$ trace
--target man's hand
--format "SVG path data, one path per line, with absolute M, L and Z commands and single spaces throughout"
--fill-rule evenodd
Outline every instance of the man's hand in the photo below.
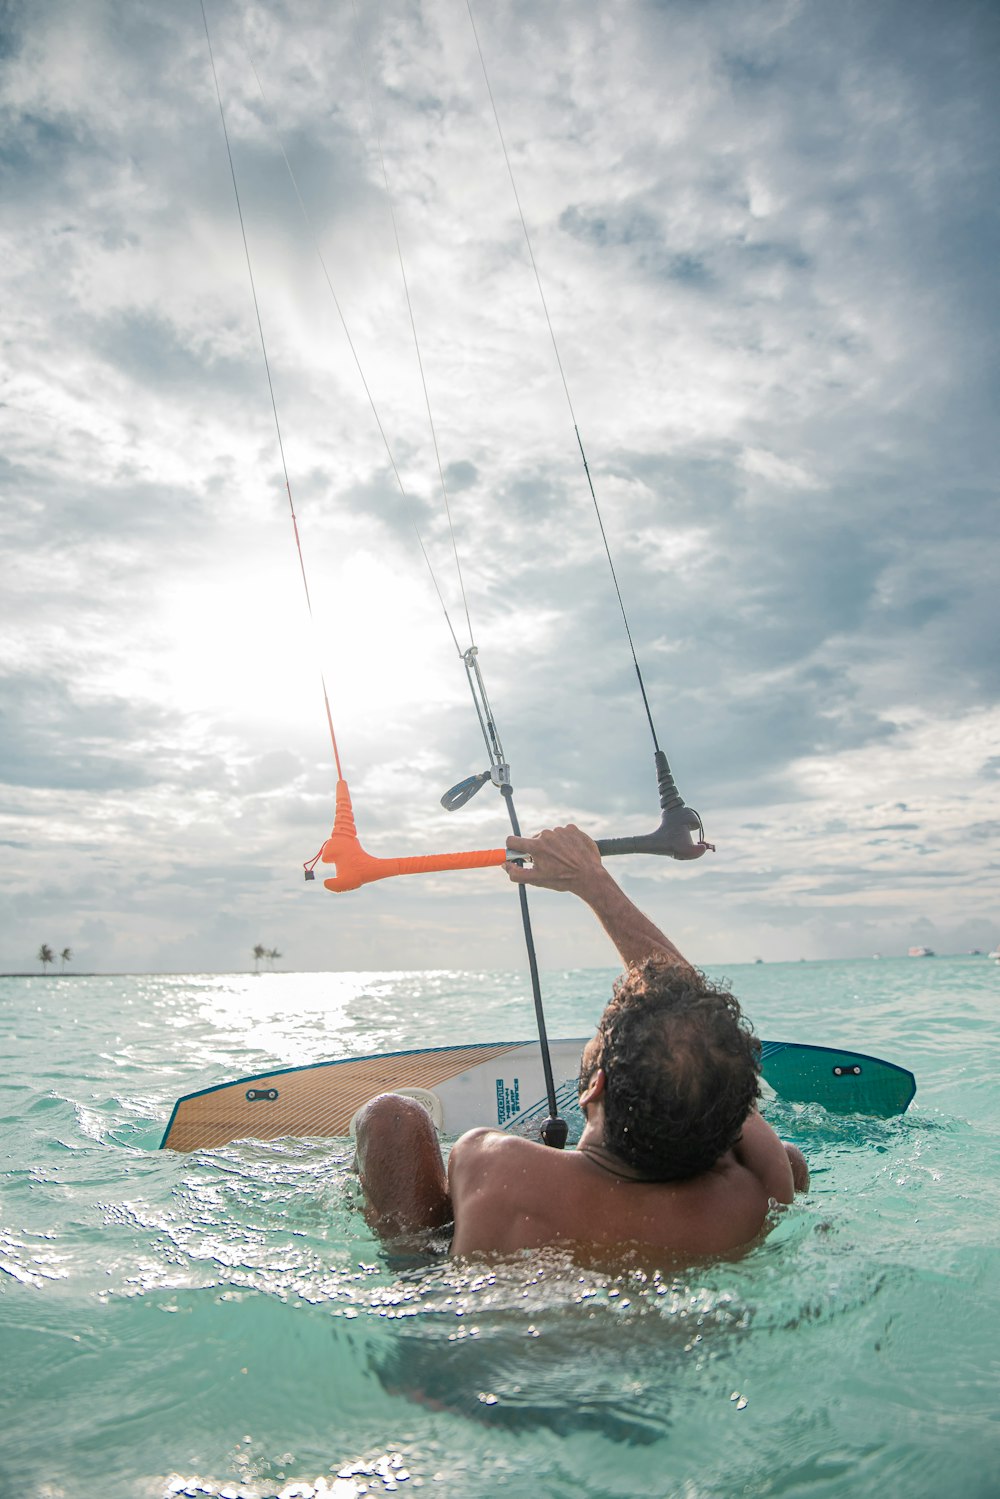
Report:
M 505 868 L 511 881 L 517 884 L 573 893 L 590 906 L 614 944 L 624 964 L 639 963 L 656 954 L 670 962 L 690 966 L 675 946 L 627 897 L 604 866 L 596 843 L 574 824 L 544 831 L 533 837 L 507 836 L 507 853 L 530 856 L 532 865 L 524 866 L 507 861 Z
M 529 856 L 532 862 L 527 866 L 508 861 L 505 866 L 511 882 L 582 895 L 600 877 L 603 867 L 596 843 L 574 824 L 544 831 L 532 837 L 507 836 L 506 846 L 509 853 Z

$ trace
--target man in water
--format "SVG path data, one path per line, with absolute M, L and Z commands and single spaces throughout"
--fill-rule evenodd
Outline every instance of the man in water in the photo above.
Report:
M 586 1125 L 575 1149 L 561 1151 L 494 1128 L 474 1128 L 454 1143 L 446 1171 L 434 1127 L 421 1103 L 392 1093 L 374 1098 L 359 1114 L 356 1128 L 359 1169 L 369 1222 L 385 1240 L 454 1225 L 451 1254 L 508 1253 L 562 1243 L 604 1258 L 619 1246 L 638 1245 L 674 1258 L 723 1255 L 751 1243 L 764 1229 L 772 1203 L 788 1203 L 809 1184 L 806 1162 L 796 1147 L 784 1144 L 758 1113 L 759 1051 L 733 996 L 711 986 L 657 927 L 632 903 L 603 866 L 596 844 L 576 826 L 506 840 L 510 854 L 530 858 L 530 864 L 506 863 L 511 881 L 575 894 L 591 908 L 617 949 L 626 970 L 582 1055 L 579 1098 Z

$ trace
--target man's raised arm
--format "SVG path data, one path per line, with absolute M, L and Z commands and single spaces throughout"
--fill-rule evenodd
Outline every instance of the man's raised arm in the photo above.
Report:
M 532 837 L 507 836 L 506 845 L 510 854 L 531 857 L 531 865 L 508 862 L 505 867 L 510 878 L 514 883 L 573 893 L 590 906 L 617 949 L 625 966 L 641 963 L 655 954 L 684 967 L 690 966 L 674 944 L 627 897 L 603 865 L 596 843 L 575 825 L 546 830 Z

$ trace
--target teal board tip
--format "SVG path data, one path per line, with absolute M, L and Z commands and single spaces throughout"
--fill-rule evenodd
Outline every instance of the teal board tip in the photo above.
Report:
M 796 1043 L 762 1042 L 762 1077 L 779 1097 L 790 1103 L 818 1104 L 831 1113 L 855 1113 L 884 1118 L 898 1116 L 905 1112 L 916 1093 L 916 1082 L 913 1074 L 901 1066 L 861 1053 Z

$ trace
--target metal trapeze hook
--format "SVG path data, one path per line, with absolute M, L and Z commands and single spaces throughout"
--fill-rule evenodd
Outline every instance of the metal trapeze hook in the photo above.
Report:
M 441 796 L 440 803 L 446 810 L 453 811 L 458 809 L 467 803 L 491 778 L 491 771 L 487 770 L 478 774 L 470 776 L 453 786 Z

